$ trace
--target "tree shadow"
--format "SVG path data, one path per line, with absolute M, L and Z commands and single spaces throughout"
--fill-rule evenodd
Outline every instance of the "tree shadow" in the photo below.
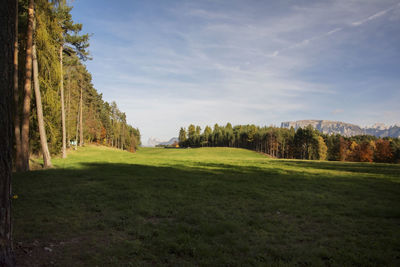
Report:
M 285 166 L 331 170 L 348 170 L 355 174 L 369 173 L 368 165 L 361 164 L 359 169 L 353 170 L 344 164 L 296 161 L 274 161 L 272 167 L 240 166 L 232 164 L 199 162 L 189 167 L 183 164 L 164 166 L 99 162 L 85 162 L 75 169 L 49 169 L 14 175 L 13 190 L 20 197 L 14 202 L 15 240 L 35 249 L 34 241 L 38 240 L 40 249 L 54 245 L 52 254 L 38 258 L 37 265 L 43 265 L 50 258 L 63 265 L 79 260 L 85 265 L 98 265 L 112 258 L 117 265 L 124 265 L 132 259 L 132 251 L 136 251 L 133 257 L 143 264 L 174 265 L 190 264 L 221 265 L 231 262 L 254 265 L 261 264 L 258 260 L 263 258 L 276 262 L 288 259 L 290 263 L 300 263 L 307 259 L 321 260 L 319 242 L 324 242 L 340 250 L 336 256 L 344 254 L 350 260 L 353 254 L 362 255 L 351 263 L 363 265 L 361 259 L 378 245 L 384 247 L 384 240 L 388 241 L 390 247 L 397 242 L 389 238 L 394 232 L 393 225 L 398 225 L 400 218 L 398 211 L 400 184 L 390 179 L 378 179 L 330 174 L 318 174 L 292 170 Z M 349 234 L 366 245 L 370 238 L 374 238 L 374 245 L 356 248 L 345 240 Z M 398 178 L 397 166 L 388 166 L 389 172 L 379 165 L 378 169 L 372 168 L 373 173 L 383 173 Z M 29 253 L 23 252 L 19 255 L 29 262 Z M 371 232 L 377 231 L 382 235 L 378 238 L 371 236 Z M 336 251 L 323 252 L 334 258 Z M 382 259 L 386 252 L 378 248 Z M 69 242 L 78 237 L 79 244 Z M 326 232 L 333 237 L 327 239 Z

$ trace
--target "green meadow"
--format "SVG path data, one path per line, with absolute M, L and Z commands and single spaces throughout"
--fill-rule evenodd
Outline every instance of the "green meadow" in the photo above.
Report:
M 140 266 L 148 265 L 187 266 L 284 266 L 288 265 L 343 266 L 400 266 L 400 165 L 317 161 L 282 160 L 274 159 L 244 149 L 222 148 L 177 149 L 141 148 L 134 154 L 104 147 L 89 146 L 69 153 L 67 159 L 53 159 L 54 169 L 15 174 L 13 178 L 13 192 L 19 197 L 13 200 L 14 242 L 18 265 L 55 266 Z

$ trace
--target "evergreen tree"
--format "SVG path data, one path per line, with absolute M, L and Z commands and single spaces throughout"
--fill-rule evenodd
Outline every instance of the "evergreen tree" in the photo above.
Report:
M 179 146 L 184 147 L 188 146 L 187 145 L 187 135 L 186 131 L 182 126 L 179 132 Z

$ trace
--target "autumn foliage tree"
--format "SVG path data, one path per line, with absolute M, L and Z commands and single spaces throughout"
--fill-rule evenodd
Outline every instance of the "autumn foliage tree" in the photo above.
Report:
M 392 162 L 393 158 L 393 154 L 392 149 L 388 140 L 380 139 L 378 139 L 375 143 L 375 148 L 374 161 L 377 162 Z

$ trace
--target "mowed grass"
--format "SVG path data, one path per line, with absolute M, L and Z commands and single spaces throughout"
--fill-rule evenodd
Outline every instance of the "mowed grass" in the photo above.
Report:
M 132 266 L 155 265 L 180 266 L 306 265 L 349 266 L 400 266 L 400 165 L 328 162 L 271 159 L 248 150 L 225 148 L 173 149 L 142 148 L 135 154 L 102 147 L 89 146 L 69 153 L 67 160 L 53 159 L 55 169 L 15 174 L 12 189 L 19 199 L 13 200 L 14 235 L 19 265 L 93 266 Z

